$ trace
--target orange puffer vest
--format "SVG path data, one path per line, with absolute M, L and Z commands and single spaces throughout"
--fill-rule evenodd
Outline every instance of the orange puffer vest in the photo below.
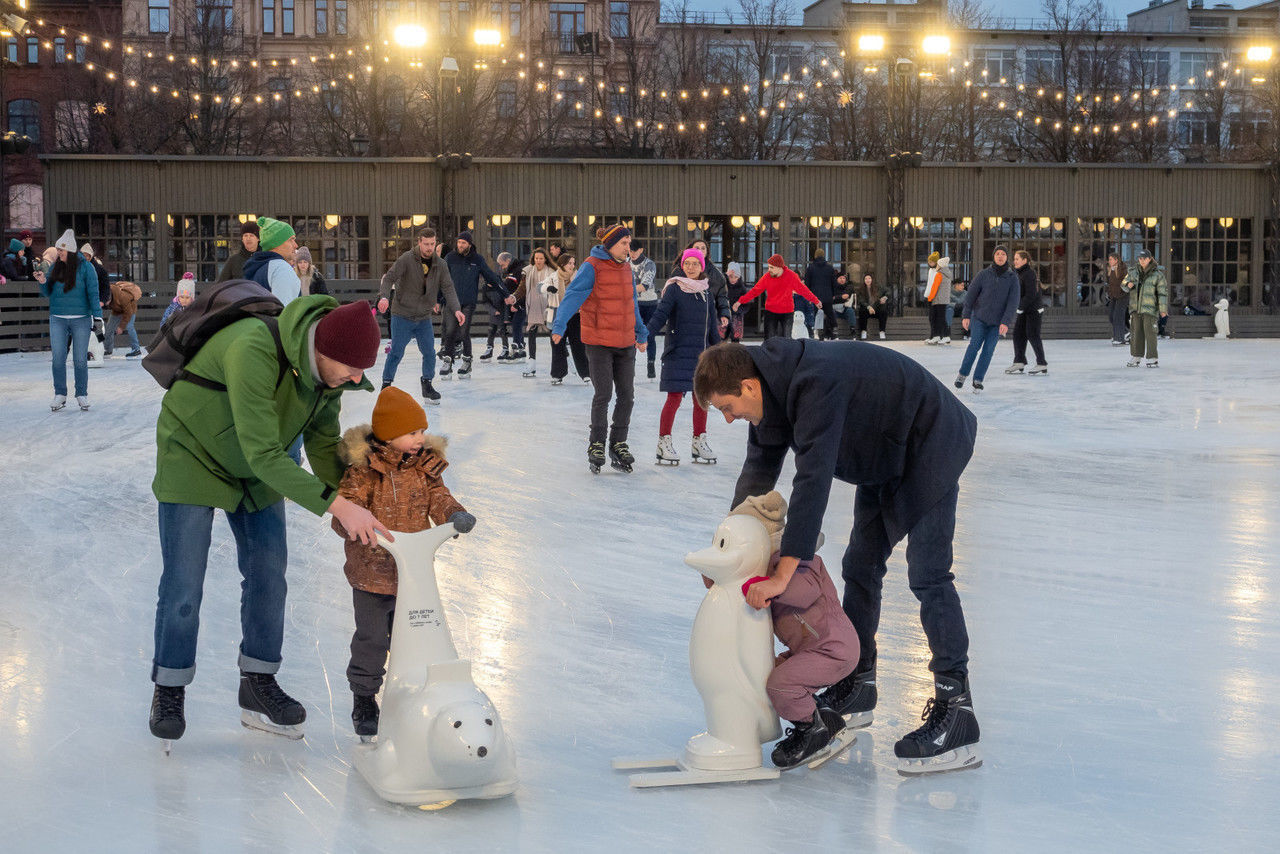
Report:
M 628 347 L 636 344 L 635 296 L 631 269 L 628 263 L 589 257 L 586 262 L 594 267 L 595 279 L 593 290 L 580 309 L 582 342 L 588 344 L 615 347 Z

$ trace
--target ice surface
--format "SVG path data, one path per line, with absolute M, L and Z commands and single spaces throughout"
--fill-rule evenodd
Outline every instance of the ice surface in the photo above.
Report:
M 711 420 L 718 467 L 688 464 L 689 408 L 677 417 L 678 469 L 652 465 L 661 394 L 640 379 L 632 435 L 636 473 L 587 472 L 584 439 L 591 389 L 572 377 L 561 387 L 519 376 L 522 367 L 477 363 L 474 381 L 442 383 L 443 406 L 430 408 L 431 429 L 451 438 L 448 484 L 480 523 L 440 552 L 439 581 L 459 649 L 499 708 L 518 752 L 521 783 L 514 797 L 426 813 L 382 803 L 352 768 L 351 700 L 344 677 L 352 619 L 340 541 L 319 518 L 289 506 L 291 559 L 283 686 L 308 706 L 307 739 L 296 743 L 242 729 L 237 706 L 238 580 L 230 532 L 219 518 L 206 585 L 197 678 L 188 692 L 188 732 L 167 759 L 147 730 L 154 605 L 159 563 L 152 479 L 154 422 L 161 393 L 138 364 L 117 359 L 90 376 L 93 410 L 50 413 L 49 355 L 0 356 L 0 543 L 0 780 L 0 848 L 13 851 L 441 851 L 1272 850 L 1280 823 L 1280 750 L 1276 747 L 1280 514 L 1280 342 L 1162 341 L 1161 369 L 1124 369 L 1127 352 L 1103 342 L 1048 342 L 1049 376 L 1003 376 L 1011 348 L 1001 343 L 984 395 L 962 394 L 980 419 L 979 445 L 961 485 L 955 566 L 972 636 L 972 682 L 986 760 L 981 770 L 909 780 L 895 774 L 892 741 L 915 725 L 929 686 L 926 651 L 899 547 L 886 582 L 876 721 L 846 756 L 816 771 L 789 771 L 778 781 L 682 790 L 630 790 L 612 757 L 673 751 L 701 727 L 702 710 L 688 673 L 687 636 L 704 589 L 681 556 L 705 544 L 725 511 L 745 447 L 745 425 Z M 834 487 L 822 556 L 837 569 L 851 521 L 852 487 Z M 895 343 L 949 383 L 961 349 Z M 348 395 L 343 426 L 368 418 L 375 396 Z M 400 385 L 417 386 L 414 348 L 400 368 Z

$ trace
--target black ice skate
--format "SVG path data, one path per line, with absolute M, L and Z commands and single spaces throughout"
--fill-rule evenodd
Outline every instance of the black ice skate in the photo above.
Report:
M 627 473 L 631 473 L 635 460 L 634 456 L 630 452 L 626 442 L 620 441 L 611 444 L 609 451 L 610 464 L 614 468 Z
M 964 374 L 958 374 L 954 382 L 954 387 L 958 389 L 963 388 L 966 378 Z
M 461 357 L 459 368 L 457 371 L 457 376 L 459 380 L 470 379 L 472 375 L 472 358 L 468 356 Z
M 873 711 L 877 703 L 876 671 L 873 665 L 868 669 L 849 675 L 821 693 L 815 698 L 820 706 L 832 709 L 842 716 L 847 726 L 855 729 L 869 726 L 873 721 Z
M 489 345 L 485 351 L 479 357 L 479 361 L 488 361 L 492 359 L 494 350 L 492 345 Z
M 380 713 L 375 697 L 365 695 L 353 694 L 353 709 L 351 715 L 354 730 L 363 743 L 369 743 L 374 740 L 378 732 L 379 717 Z
M 438 374 L 441 381 L 450 381 L 453 377 L 453 358 L 448 356 L 443 356 L 441 359 L 441 367 Z
M 899 760 L 899 773 L 904 776 L 914 776 L 980 767 L 982 762 L 979 746 L 980 731 L 973 709 L 967 678 L 958 679 L 935 674 L 935 697 L 927 701 L 922 714 L 923 726 L 905 736 L 895 744 L 894 751 Z
M 244 727 L 282 736 L 295 740 L 302 739 L 305 733 L 298 726 L 305 721 L 306 715 L 304 707 L 288 695 L 279 687 L 273 674 L 253 673 L 242 673 L 239 690 L 239 704 L 242 709 L 241 723 Z
M 510 363 L 513 359 L 512 352 L 507 348 L 505 346 L 501 353 L 496 357 L 496 361 L 505 364 Z
M 977 394 L 982 392 L 985 386 L 983 382 L 975 379 L 971 382 L 973 393 Z
M 393 384 L 391 380 L 384 380 L 381 384 L 381 389 L 385 389 Z
M 152 735 L 163 740 L 162 745 L 165 754 L 169 755 L 173 741 L 180 739 L 185 731 L 184 702 L 185 688 L 181 686 L 165 686 L 155 685 L 151 707 L 149 726 Z
M 831 735 L 827 745 L 820 751 L 809 758 L 806 764 L 811 769 L 815 769 L 829 761 L 841 755 L 853 745 L 857 739 L 856 731 L 852 728 L 847 726 L 842 716 L 831 709 L 820 706 L 817 710 Z
M 439 405 L 441 398 L 440 393 L 434 389 L 430 379 L 423 378 L 421 381 L 421 391 L 425 402 L 432 405 Z
M 598 474 L 606 460 L 605 448 L 603 442 L 596 441 L 589 443 L 587 455 L 589 466 L 593 474 Z
M 791 726 L 785 730 L 785 737 L 777 743 L 771 754 L 771 760 L 775 766 L 781 770 L 788 770 L 803 764 L 827 747 L 832 735 L 819 711 L 815 710 L 811 719 L 807 721 L 793 721 Z

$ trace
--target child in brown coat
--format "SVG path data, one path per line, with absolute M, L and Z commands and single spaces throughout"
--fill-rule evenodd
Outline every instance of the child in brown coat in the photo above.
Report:
M 449 522 L 465 533 L 473 527 L 476 519 L 456 500 L 440 478 L 447 464 L 444 454 L 447 440 L 424 433 L 428 426 L 427 414 L 412 396 L 391 385 L 381 391 L 372 413 L 372 424 L 351 428 L 345 432 L 339 454 L 348 465 L 339 488 L 341 496 L 373 512 L 390 530 L 411 533 Z M 396 562 L 385 549 L 347 538 L 345 573 L 352 586 L 356 628 L 351 641 L 351 658 L 346 674 L 354 697 L 352 719 L 356 733 L 366 739 L 377 734 L 379 709 L 374 698 L 382 686 L 390 643 L 397 585 Z M 333 530 L 345 537 L 346 533 L 335 517 Z
M 815 554 L 811 560 L 801 562 L 783 592 L 769 600 L 775 635 L 788 649 L 779 655 L 765 687 L 777 714 L 792 723 L 785 738 L 776 745 L 771 757 L 776 767 L 786 769 L 800 765 L 826 746 L 845 725 L 845 720 L 831 709 L 818 709 L 813 694 L 852 673 L 859 659 L 860 643 L 821 558 Z M 768 571 L 772 577 L 780 558 L 778 550 L 788 505 L 780 493 L 774 491 L 762 496 L 750 496 L 731 512 L 758 518 L 770 533 L 775 551 Z M 756 579 L 744 584 L 744 596 Z

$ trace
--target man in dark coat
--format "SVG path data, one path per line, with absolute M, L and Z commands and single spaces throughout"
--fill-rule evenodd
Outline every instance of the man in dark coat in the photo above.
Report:
M 821 301 L 824 318 L 822 337 L 827 340 L 835 340 L 836 320 L 834 305 L 834 298 L 836 293 L 838 270 L 828 262 L 822 249 L 817 249 L 813 254 L 812 262 L 807 266 L 803 279 L 806 285 L 815 296 Z
M 875 663 L 883 577 L 894 546 L 906 536 L 909 585 L 921 604 L 921 621 L 931 649 L 936 692 L 924 725 L 894 746 L 905 774 L 976 766 L 979 731 L 972 709 L 967 673 L 968 639 L 963 613 L 951 573 L 958 481 L 973 451 L 977 418 L 920 364 L 892 350 L 841 343 L 773 339 L 758 348 L 729 343 L 710 348 L 700 358 L 693 382 L 697 401 L 720 410 L 729 424 L 739 418 L 750 422 L 747 453 L 731 505 L 774 489 L 789 449 L 795 452 L 790 508 L 775 576 L 750 588 L 747 602 L 758 609 L 784 590 L 799 562 L 814 556 L 833 478 L 856 486 L 854 524 L 843 561 L 844 609 L 858 632 L 862 653 L 855 671 L 819 697 L 856 727 L 868 725 L 876 702 Z
M 236 279 L 244 278 L 243 270 L 246 263 L 259 249 L 260 239 L 260 230 L 256 220 L 251 220 L 242 224 L 240 230 L 241 248 L 229 256 L 217 276 L 216 282 L 221 282 Z
M 442 352 L 447 359 L 463 357 L 465 367 L 469 371 L 472 357 L 471 330 L 472 319 L 479 296 L 479 281 L 482 277 L 491 288 L 500 293 L 506 305 L 513 305 L 515 301 L 504 285 L 501 278 L 491 269 L 483 257 L 474 247 L 474 239 L 470 231 L 463 231 L 457 237 L 454 250 L 449 252 L 444 258 L 465 320 L 455 321 L 452 315 L 446 315 L 444 325 Z M 517 341 L 523 343 L 522 335 L 517 337 Z

